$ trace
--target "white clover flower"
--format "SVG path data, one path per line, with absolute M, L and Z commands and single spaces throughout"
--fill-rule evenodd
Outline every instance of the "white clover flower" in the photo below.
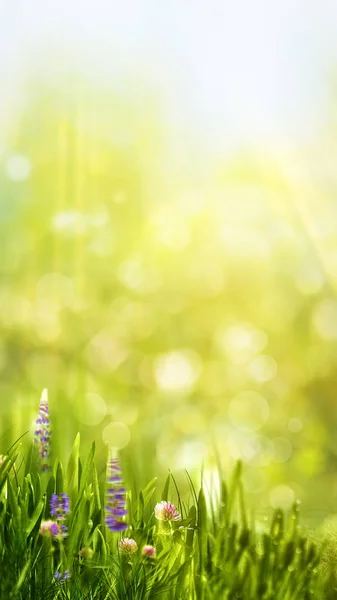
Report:
M 138 548 L 136 541 L 130 538 L 122 538 L 119 544 L 119 548 L 121 553 L 127 555 L 133 554 L 133 553 L 137 552 Z
M 156 505 L 154 510 L 155 516 L 158 520 L 165 521 L 176 521 L 181 520 L 181 516 L 173 504 L 169 502 L 163 501 Z

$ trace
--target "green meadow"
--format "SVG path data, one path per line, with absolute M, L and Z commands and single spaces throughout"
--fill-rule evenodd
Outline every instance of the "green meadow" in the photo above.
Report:
M 29 80 L 18 105 L 10 105 L 0 152 L 0 297 L 0 598 L 36 600 L 40 598 L 197 600 L 220 599 L 304 600 L 337 598 L 336 565 L 337 452 L 336 447 L 337 280 L 336 181 L 330 165 L 336 142 L 332 122 L 329 140 L 324 132 L 311 144 L 300 146 L 297 152 L 251 148 L 211 157 L 196 144 L 182 144 L 183 132 L 172 133 L 158 95 L 133 80 L 125 85 L 129 93 L 119 94 L 110 86 L 95 87 L 75 72 L 65 80 Z M 118 458 L 125 490 L 115 502 L 126 528 L 118 532 L 107 527 L 107 467 L 112 456 Z M 36 435 L 41 389 L 49 392 L 50 439 L 45 464 L 41 462 L 41 433 Z M 53 521 L 52 495 L 69 497 L 70 510 Z M 155 506 L 162 502 L 173 503 L 180 519 L 156 519 Z M 155 548 L 155 557 L 143 553 L 144 546 Z
M 300 526 L 299 501 L 286 513 L 278 508 L 264 519 L 263 526 L 258 527 L 252 512 L 247 507 L 241 479 L 242 463 L 238 462 L 230 477 L 226 481 L 219 465 L 218 477 L 219 493 L 204 485 L 203 472 L 197 488 L 185 471 L 190 493 L 182 495 L 173 473 L 169 473 L 162 489 L 157 486 L 157 478 L 152 479 L 142 490 L 125 482 L 126 515 L 120 519 L 125 525 L 122 533 L 107 525 L 104 517 L 109 509 L 109 470 L 97 466 L 94 442 L 87 456 L 81 458 L 79 433 L 66 465 L 56 457 L 53 462 L 39 455 L 38 437 L 26 455 L 22 454 L 20 441 L 13 446 L 3 458 L 0 473 L 0 522 L 1 598 L 36 599 L 44 598 L 95 599 L 180 599 L 193 600 L 218 598 L 229 599 L 334 599 L 337 593 L 335 539 L 331 534 L 318 536 Z M 174 512 L 166 518 L 161 507 L 168 503 Z M 63 511 L 59 500 L 66 494 L 67 508 Z M 146 547 L 151 549 L 151 555 L 145 552 Z M 52 521 L 57 530 L 49 528 Z

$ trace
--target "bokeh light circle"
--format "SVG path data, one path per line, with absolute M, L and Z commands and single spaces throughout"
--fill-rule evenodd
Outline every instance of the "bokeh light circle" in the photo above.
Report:
M 245 391 L 236 395 L 230 402 L 228 412 L 229 418 L 233 425 L 239 428 L 247 430 L 256 430 L 260 428 L 268 421 L 270 413 L 269 405 L 266 399 L 260 394 L 254 391 Z
M 72 305 L 74 298 L 74 284 L 71 279 L 58 272 L 52 272 L 46 274 L 38 280 L 36 290 L 37 296 L 40 301 L 47 301 L 51 307 L 60 309 Z
M 292 488 L 287 485 L 277 485 L 270 491 L 269 498 L 271 506 L 275 509 L 278 508 L 284 509 L 286 510 L 290 508 L 294 502 L 295 494 Z
M 267 436 L 259 435 L 254 434 L 247 437 L 242 447 L 242 457 L 250 466 L 257 467 L 266 466 L 270 464 L 274 458 L 274 444 Z
M 275 360 L 271 356 L 267 355 L 261 355 L 252 360 L 248 368 L 250 374 L 253 379 L 261 383 L 266 382 L 274 378 L 277 372 L 277 364 Z
M 85 425 L 90 425 L 95 426 L 101 423 L 106 415 L 107 411 L 107 407 L 105 402 L 103 398 L 95 393 L 87 393 L 83 396 L 79 396 L 74 402 L 73 409 L 79 421 Z
M 30 161 L 26 156 L 22 155 L 12 155 L 7 159 L 6 166 L 6 174 L 9 179 L 17 182 L 26 180 L 30 175 L 31 169 L 31 165 Z
M 288 422 L 288 429 L 293 433 L 298 433 L 302 431 L 303 427 L 303 423 L 301 419 L 297 418 L 290 418 Z
M 274 446 L 274 461 L 279 463 L 283 463 L 288 461 L 292 454 L 293 450 L 292 445 L 289 440 L 283 437 L 276 437 L 272 439 Z
M 103 442 L 108 443 L 112 447 L 119 449 L 123 448 L 128 445 L 131 435 L 128 427 L 124 423 L 120 422 L 114 422 L 107 425 L 102 432 L 102 436 Z
M 313 325 L 318 334 L 325 340 L 337 340 L 337 301 L 330 299 L 324 299 L 315 309 L 313 315 Z
M 165 391 L 190 391 L 194 386 L 201 372 L 201 362 L 198 356 L 193 351 L 172 351 L 157 358 L 154 365 L 154 373 L 155 379 L 159 388 Z

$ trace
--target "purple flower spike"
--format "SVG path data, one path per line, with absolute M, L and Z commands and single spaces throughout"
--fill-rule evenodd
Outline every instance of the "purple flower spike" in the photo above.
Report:
M 115 519 L 115 518 L 111 516 L 107 516 L 106 519 L 106 524 L 109 529 L 113 532 L 117 532 L 124 531 L 128 529 L 128 524 L 122 521 L 119 521 Z
M 112 533 L 127 530 L 129 525 L 122 520 L 127 515 L 126 504 L 126 489 L 120 486 L 122 482 L 122 475 L 119 459 L 112 459 L 108 462 L 107 473 L 106 507 L 105 508 L 106 514 L 105 523 Z
M 60 529 L 58 524 L 57 523 L 53 523 L 50 527 L 50 531 L 52 536 L 56 538 L 57 537 L 60 535 Z
M 117 484 L 121 484 L 122 482 L 122 481 L 121 477 L 111 477 L 113 478 L 109 478 L 107 483 L 108 483 L 110 487 L 115 485 Z
M 38 416 L 35 423 L 36 427 L 34 434 L 35 438 L 35 443 L 37 443 L 39 448 L 39 453 L 41 461 L 41 470 L 46 471 L 49 467 L 48 462 L 50 451 L 50 438 L 51 434 L 50 429 L 50 425 L 48 401 L 48 393 L 45 388 L 42 393 L 39 407 L 39 411 Z
M 70 509 L 70 501 L 68 497 L 64 492 L 59 497 L 56 493 L 52 495 L 50 501 L 50 511 L 51 515 L 55 516 L 59 521 L 63 520 L 68 513 L 69 515 Z

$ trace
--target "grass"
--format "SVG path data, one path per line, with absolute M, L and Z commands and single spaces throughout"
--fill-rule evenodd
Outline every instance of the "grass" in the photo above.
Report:
M 330 538 L 330 546 L 324 536 L 315 539 L 299 526 L 299 504 L 295 504 L 287 517 L 282 510 L 276 510 L 264 530 L 259 529 L 245 507 L 241 478 L 241 463 L 237 464 L 229 483 L 221 478 L 219 498 L 208 502 L 207 491 L 202 483 L 197 491 L 187 473 L 190 487 L 189 499 L 181 497 L 173 475 L 169 473 L 163 490 L 157 489 L 155 479 L 136 493 L 128 493 L 128 530 L 120 534 L 110 532 L 104 524 L 105 471 L 97 472 L 94 442 L 85 461 L 80 459 L 80 438 L 78 434 L 66 467 L 56 458 L 50 472 L 39 472 L 36 446 L 23 457 L 19 441 L 9 450 L 0 470 L 0 552 L 1 570 L 0 587 L 1 599 L 39 600 L 58 599 L 117 600 L 172 600 L 245 599 L 280 600 L 335 599 L 337 594 L 335 537 Z M 40 534 L 41 521 L 50 519 L 50 499 L 52 494 L 66 492 L 71 501 L 71 510 L 66 523 L 69 535 L 59 541 Z M 162 522 L 155 520 L 154 504 L 162 500 L 174 501 L 182 516 L 182 521 Z M 132 538 L 137 542 L 138 551 L 129 557 L 119 554 L 118 543 L 122 536 Z M 143 556 L 140 549 L 146 544 L 153 544 L 158 552 L 155 559 Z M 62 574 L 68 569 L 72 577 L 62 584 L 53 577 L 57 570 Z

